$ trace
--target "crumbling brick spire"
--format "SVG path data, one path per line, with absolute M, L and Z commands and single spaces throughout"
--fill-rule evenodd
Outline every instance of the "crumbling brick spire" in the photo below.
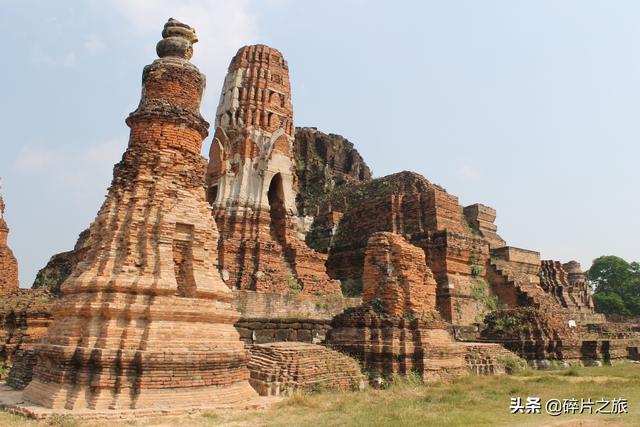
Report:
M 18 290 L 19 286 L 18 275 L 18 266 L 17 261 L 12 251 L 8 246 L 8 238 L 9 228 L 4 218 L 5 205 L 1 190 L 2 188 L 2 182 L 0 178 L 0 296 L 6 295 Z
M 211 146 L 207 177 L 208 199 L 214 208 L 214 215 L 224 239 L 220 241 L 220 267 L 229 287 L 267 292 L 287 293 L 291 292 L 340 294 L 341 290 L 338 282 L 327 277 L 325 266 L 326 256 L 309 249 L 304 240 L 305 226 L 304 219 L 299 218 L 296 206 L 297 187 L 296 168 L 293 152 L 294 132 L 288 65 L 279 51 L 264 45 L 254 45 L 241 47 L 232 60 L 224 84 L 216 115 L 216 130 Z
M 89 247 L 85 260 L 79 264 L 62 286 L 63 297 L 53 311 L 54 319 L 42 344 L 37 347 L 38 360 L 33 380 L 24 393 L 25 399 L 47 407 L 81 409 L 208 407 L 245 401 L 257 396 L 248 383 L 247 354 L 233 325 L 240 315 L 229 306 L 233 294 L 222 281 L 216 268 L 218 232 L 205 199 L 200 151 L 202 142 L 208 132 L 208 124 L 198 112 L 206 79 L 189 60 L 196 37 L 194 29 L 171 18 L 164 27 L 163 38 L 157 46 L 158 59 L 144 68 L 142 97 L 139 106 L 126 120 L 131 130 L 128 148 L 114 170 L 114 177 L 106 199 L 90 229 Z

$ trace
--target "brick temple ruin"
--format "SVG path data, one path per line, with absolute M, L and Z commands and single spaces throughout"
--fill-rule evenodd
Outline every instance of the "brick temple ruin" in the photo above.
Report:
M 216 407 L 254 401 L 258 395 L 286 395 L 297 389 L 324 387 L 360 389 L 366 376 L 375 383 L 396 374 L 417 373 L 427 382 L 464 375 L 504 374 L 511 369 L 506 359 L 542 367 L 552 363 L 612 363 L 625 358 L 638 359 L 640 324 L 609 320 L 594 311 L 590 287 L 578 263 L 542 260 L 538 252 L 511 246 L 497 233 L 495 209 L 478 203 L 463 207 L 456 196 L 416 173 L 404 171 L 377 179 L 349 140 L 311 128 L 294 128 L 288 63 L 279 51 L 264 45 L 243 46 L 232 59 L 222 89 L 207 161 L 199 155 L 210 125 L 199 114 L 206 79 L 189 61 L 196 38 L 191 27 L 170 19 L 157 46 L 158 59 L 144 69 L 141 105 L 126 119 L 131 131 L 129 146 L 115 169 L 107 198 L 92 225 L 81 234 L 74 249 L 57 255 L 39 272 L 31 289 L 17 289 L 17 264 L 6 244 L 8 228 L 0 215 L 2 357 L 10 387 L 21 389 L 32 413 L 43 407 L 85 412 Z

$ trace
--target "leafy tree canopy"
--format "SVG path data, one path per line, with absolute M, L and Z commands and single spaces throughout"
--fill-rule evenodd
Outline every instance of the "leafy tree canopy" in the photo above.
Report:
M 629 262 L 617 256 L 602 256 L 596 259 L 587 273 L 589 279 L 594 287 L 594 292 L 593 296 L 597 311 L 608 314 L 631 315 L 640 315 L 640 264 L 636 262 Z

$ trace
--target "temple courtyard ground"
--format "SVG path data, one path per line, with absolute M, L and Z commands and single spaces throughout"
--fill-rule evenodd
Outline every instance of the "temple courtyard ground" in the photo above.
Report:
M 483 377 L 470 376 L 447 383 L 425 385 L 410 377 L 399 379 L 384 389 L 368 388 L 361 392 L 345 392 L 323 391 L 296 394 L 273 405 L 267 410 L 213 412 L 183 417 L 116 422 L 78 421 L 64 416 L 38 422 L 5 412 L 0 412 L 0 426 L 32 426 L 53 425 L 69 427 L 74 426 L 90 426 L 94 427 L 120 425 L 163 426 L 339 426 L 347 425 L 370 426 L 604 426 L 640 425 L 640 364 L 631 362 L 613 366 L 573 368 L 547 371 L 525 370 L 514 375 Z M 590 415 L 568 414 L 553 416 L 544 413 L 544 403 L 550 399 L 590 399 L 595 402 L 600 399 L 611 400 L 620 397 L 628 401 L 628 413 L 616 415 L 594 414 Z M 542 414 L 510 414 L 510 401 L 511 397 L 521 397 L 524 403 L 528 397 L 540 397 L 542 402 Z

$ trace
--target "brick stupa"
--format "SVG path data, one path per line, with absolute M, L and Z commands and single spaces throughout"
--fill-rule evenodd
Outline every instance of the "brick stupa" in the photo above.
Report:
M 8 238 L 9 228 L 4 218 L 5 205 L 1 191 L 2 184 L 0 179 L 0 296 L 11 294 L 19 289 L 18 270 L 18 266 L 17 261 L 12 251 L 8 246 Z
M 325 271 L 326 255 L 311 250 L 304 242 L 305 225 L 296 210 L 297 182 L 293 151 L 294 131 L 288 65 L 279 51 L 263 45 L 241 47 L 230 63 L 216 115 L 216 130 L 210 151 L 210 161 L 207 173 L 208 196 L 222 237 L 219 248 L 223 277 L 231 288 L 281 293 L 291 292 L 341 294 L 339 282 L 329 279 Z
M 258 396 L 248 383 L 247 354 L 233 325 L 240 315 L 229 306 L 233 294 L 220 278 L 216 265 L 217 229 L 205 199 L 201 145 L 208 132 L 208 124 L 201 116 L 199 110 L 206 79 L 189 60 L 192 55 L 192 44 L 197 41 L 194 29 L 172 19 L 167 22 L 157 47 L 158 59 L 144 69 L 142 97 L 138 109 L 127 118 L 131 130 L 128 148 L 114 170 L 114 177 L 106 199 L 90 229 L 90 248 L 83 262 L 79 263 L 62 286 L 63 297 L 53 311 L 54 320 L 43 343 L 37 347 L 37 364 L 31 384 L 25 389 L 24 398 L 44 407 L 74 409 L 120 409 L 210 407 L 244 402 Z

